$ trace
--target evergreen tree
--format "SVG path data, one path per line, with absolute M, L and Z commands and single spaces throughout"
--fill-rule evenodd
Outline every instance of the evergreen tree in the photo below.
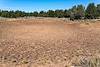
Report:
M 96 12 L 97 14 L 96 10 L 97 12 L 96 7 L 94 3 L 90 3 L 87 7 L 86 12 L 85 10 L 85 14 L 86 18 L 91 19 L 97 18 L 95 17 L 97 16 Z
M 47 15 L 45 11 L 40 11 L 39 16 L 42 17 L 46 17 Z
M 38 16 L 38 12 L 36 10 L 33 14 L 33 16 L 37 17 Z
M 55 17 L 61 18 L 64 17 L 64 11 L 62 10 L 55 10 Z
M 49 10 L 47 13 L 47 16 L 50 17 L 55 17 L 55 12 L 53 10 Z
M 84 17 L 85 7 L 82 5 L 78 5 L 77 8 L 75 16 L 76 19 L 82 19 L 80 18 Z
M 70 17 L 70 13 L 69 10 L 64 10 L 64 17 L 66 18 Z
M 97 16 L 100 17 L 100 4 L 98 4 L 97 7 Z

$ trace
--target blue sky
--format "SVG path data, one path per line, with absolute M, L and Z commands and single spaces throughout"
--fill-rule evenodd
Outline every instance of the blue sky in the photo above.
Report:
M 93 2 L 97 4 L 100 4 L 100 0 L 0 0 L 0 9 L 7 10 L 20 10 L 28 12 L 37 11 L 41 11 L 42 10 L 46 11 L 52 9 L 52 10 L 59 9 L 68 9 L 75 5 L 82 4 L 85 6 L 87 6 L 88 3 Z

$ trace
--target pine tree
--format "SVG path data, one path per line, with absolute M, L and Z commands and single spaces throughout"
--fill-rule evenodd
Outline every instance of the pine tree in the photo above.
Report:
M 86 12 L 85 10 L 85 14 L 86 18 L 91 19 L 93 19 L 97 17 L 97 16 L 96 12 L 97 14 L 96 10 L 97 12 L 96 7 L 94 3 L 90 3 L 87 7 Z

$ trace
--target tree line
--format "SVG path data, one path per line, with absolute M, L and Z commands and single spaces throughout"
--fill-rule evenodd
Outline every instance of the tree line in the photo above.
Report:
M 36 12 L 38 11 L 31 12 L 27 12 L 16 10 L 18 11 L 10 11 L 4 10 L 0 10 L 0 16 L 3 17 L 10 18 L 25 17 L 29 17 L 27 16 L 31 17 L 29 16 L 40 17 L 51 17 L 66 18 L 70 18 L 71 20 L 78 19 L 84 19 L 82 18 L 87 19 L 94 19 L 100 17 L 100 4 L 95 5 L 94 3 L 90 3 L 86 8 L 82 5 L 73 6 L 72 8 L 63 10 L 52 10 L 44 11 Z

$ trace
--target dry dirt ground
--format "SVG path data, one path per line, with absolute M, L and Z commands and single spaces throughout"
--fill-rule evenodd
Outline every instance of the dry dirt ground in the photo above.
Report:
M 20 20 L 12 20 L 0 21 L 0 67 L 67 67 L 67 65 L 73 65 L 83 58 L 87 58 L 93 56 L 100 56 L 100 21 L 95 21 L 87 23 L 68 23 L 71 22 L 76 22 L 74 21 L 68 21 L 66 22 L 61 20 L 49 19 L 28 19 L 22 20 L 18 19 Z

